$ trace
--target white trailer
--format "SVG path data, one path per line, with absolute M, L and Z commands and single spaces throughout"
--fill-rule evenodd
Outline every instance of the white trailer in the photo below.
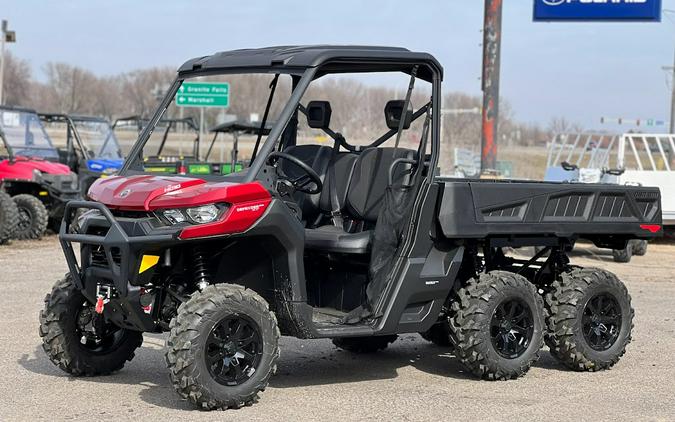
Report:
M 617 156 L 617 168 L 625 170 L 618 178 L 620 184 L 639 184 L 645 186 L 654 186 L 659 187 L 661 192 L 663 224 L 672 230 L 675 225 L 675 134 L 625 134 L 620 137 Z

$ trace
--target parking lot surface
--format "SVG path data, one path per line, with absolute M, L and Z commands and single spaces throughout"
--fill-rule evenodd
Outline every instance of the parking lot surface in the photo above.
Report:
M 145 335 L 144 345 L 122 371 L 110 376 L 95 378 L 71 378 L 51 364 L 42 350 L 38 330 L 38 312 L 53 283 L 65 273 L 66 266 L 55 235 L 41 241 L 17 242 L 0 248 L 0 421 L 33 420 L 186 420 L 412 420 L 675 420 L 675 252 L 675 244 L 651 244 L 647 256 L 634 258 L 630 264 L 615 264 L 608 252 L 583 244 L 574 251 L 573 262 L 580 265 L 602 267 L 616 273 L 628 286 L 636 313 L 633 340 L 625 356 L 612 370 L 598 373 L 576 373 L 563 368 L 544 350 L 538 363 L 521 379 L 504 382 L 478 381 L 466 374 L 452 354 L 425 341 L 417 334 L 404 335 L 388 349 L 378 354 L 359 356 L 336 349 L 329 340 L 300 340 L 283 337 L 278 371 L 256 406 L 221 412 L 200 412 L 179 399 L 171 387 L 163 359 L 164 335 Z

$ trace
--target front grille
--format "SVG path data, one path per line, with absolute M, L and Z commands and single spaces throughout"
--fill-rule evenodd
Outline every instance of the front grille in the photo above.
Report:
M 91 253 L 91 259 L 90 261 L 92 266 L 103 268 L 109 268 L 109 264 L 106 256 L 104 248 L 101 246 L 97 246 L 92 248 Z M 121 251 L 117 248 L 112 248 L 111 252 L 113 264 L 120 265 L 121 261 Z
M 111 213 L 116 217 L 125 218 L 146 218 L 151 216 L 151 213 L 144 211 L 133 211 L 127 210 L 111 209 Z

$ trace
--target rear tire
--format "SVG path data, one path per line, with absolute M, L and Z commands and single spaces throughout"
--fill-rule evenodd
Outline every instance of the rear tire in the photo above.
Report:
M 624 284 L 613 274 L 607 271 L 595 268 L 577 268 L 563 274 L 560 280 L 556 280 L 552 285 L 553 290 L 546 295 L 545 299 L 547 311 L 547 328 L 546 343 L 549 347 L 553 356 L 571 369 L 578 371 L 596 371 L 610 368 L 619 361 L 631 339 L 634 311 L 631 306 L 631 298 Z
M 63 279 L 58 281 L 45 299 L 45 308 L 40 314 L 40 324 L 39 333 L 42 338 L 44 350 L 51 361 L 62 370 L 74 376 L 89 376 L 106 375 L 119 370 L 134 357 L 134 351 L 141 346 L 143 339 L 142 333 L 117 327 L 110 324 L 105 324 L 106 335 L 97 337 L 87 328 L 87 324 L 92 324 L 94 308 L 74 285 L 69 274 Z
M 386 335 L 384 336 L 356 337 L 349 337 L 337 338 L 331 339 L 334 345 L 339 348 L 353 353 L 364 354 L 374 353 L 385 349 L 397 339 L 398 335 Z
M 37 239 L 41 238 L 44 234 L 46 230 L 48 222 L 48 211 L 42 202 L 35 196 L 27 194 L 20 194 L 12 197 L 18 209 L 19 215 L 19 219 L 15 234 L 15 238 L 20 240 Z
M 0 191 L 0 245 L 7 243 L 14 237 L 19 218 L 18 209 L 15 203 L 9 195 L 2 191 Z
M 504 271 L 493 271 L 470 280 L 457 293 L 457 297 L 452 305 L 451 330 L 455 343 L 455 352 L 461 363 L 475 376 L 488 380 L 498 380 L 515 379 L 525 374 L 534 362 L 538 360 L 545 330 L 543 301 L 534 286 L 522 276 Z
M 191 298 L 179 307 L 177 316 L 171 321 L 171 330 L 167 342 L 166 362 L 173 387 L 182 398 L 205 410 L 236 408 L 251 405 L 258 401 L 258 393 L 265 390 L 271 376 L 276 370 L 276 362 L 279 356 L 278 343 L 280 336 L 276 318 L 269 310 L 267 302 L 255 292 L 238 285 L 224 284 L 215 284 L 193 294 Z
M 612 251 L 613 255 L 613 261 L 620 263 L 627 263 L 631 260 L 633 253 L 633 244 L 629 241 L 624 249 L 615 249 Z
M 633 243 L 633 254 L 637 256 L 642 256 L 646 255 L 648 247 L 648 241 L 644 240 L 634 240 Z

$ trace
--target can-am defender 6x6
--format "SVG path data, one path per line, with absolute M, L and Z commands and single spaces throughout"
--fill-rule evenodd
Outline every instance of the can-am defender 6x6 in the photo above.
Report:
M 0 106 L 0 184 L 8 194 L 12 196 L 19 210 L 19 220 L 14 236 L 18 239 L 36 239 L 43 235 L 48 225 L 58 230 L 65 206 L 68 201 L 80 198 L 77 175 L 71 171 L 66 165 L 59 163 L 59 152 L 54 146 L 39 118 L 34 110 L 4 106 Z
M 626 287 L 609 271 L 570 265 L 567 255 L 579 237 L 604 247 L 622 248 L 629 239 L 649 239 L 662 234 L 659 190 L 647 187 L 511 181 L 453 179 L 437 176 L 442 68 L 433 56 L 400 48 L 314 46 L 236 50 L 190 60 L 178 69 L 178 77 L 131 151 L 119 176 L 97 180 L 88 192 L 92 201 L 69 202 L 59 236 L 70 272 L 55 285 L 40 316 L 40 335 L 50 360 L 74 376 L 102 375 L 120 369 L 142 343 L 142 332 L 168 332 L 166 362 L 172 383 L 179 395 L 206 410 L 253 404 L 276 369 L 281 334 L 306 339 L 331 338 L 336 346 L 356 353 L 382 350 L 401 333 L 420 332 L 431 341 L 454 348 L 457 358 L 476 376 L 487 380 L 510 379 L 525 375 L 546 342 L 554 357 L 576 371 L 606 370 L 619 360 L 631 338 L 633 311 Z M 184 80 L 222 80 L 235 74 L 255 74 L 266 98 L 250 102 L 263 108 L 261 126 L 276 121 L 265 140 L 260 131 L 248 168 L 230 175 L 156 175 L 144 171 L 144 150 L 153 151 L 152 132 Z M 353 118 L 377 115 L 360 106 L 361 92 L 354 90 L 348 105 L 338 108 L 319 96 L 321 80 L 375 74 L 378 80 L 401 79 L 404 91 L 403 99 L 382 99 L 384 113 L 380 135 L 363 126 L 344 136 L 334 130 Z M 516 248 L 545 247 L 532 257 L 510 253 Z M 320 143 L 308 135 L 312 130 L 325 133 Z M 77 209 L 89 209 L 74 221 Z M 80 243 L 78 260 L 73 243 Z

